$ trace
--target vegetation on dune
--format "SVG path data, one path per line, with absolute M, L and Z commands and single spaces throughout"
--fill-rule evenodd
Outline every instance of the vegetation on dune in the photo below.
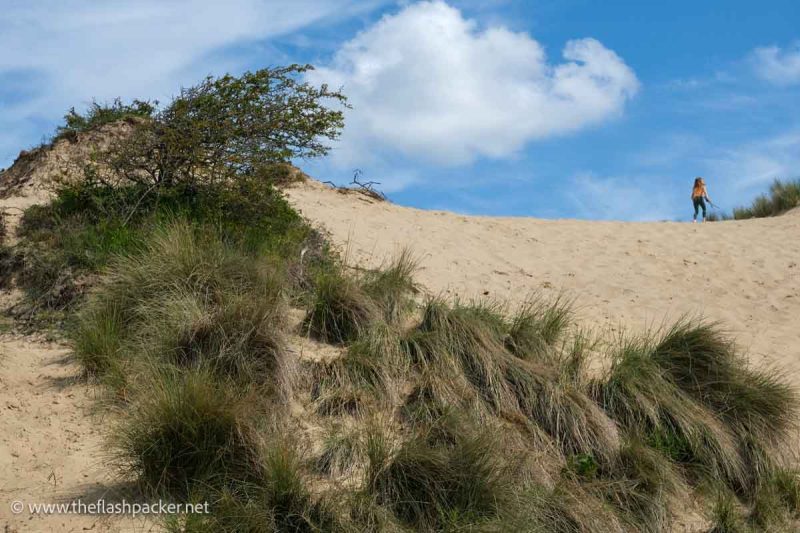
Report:
M 775 180 L 770 187 L 768 195 L 760 195 L 753 202 L 751 206 L 735 208 L 733 212 L 733 218 L 738 219 L 759 218 L 763 217 L 776 216 L 796 207 L 800 206 L 800 179 L 788 181 Z
M 13 276 L 34 311 L 69 310 L 74 317 L 67 334 L 87 374 L 106 386 L 110 406 L 121 413 L 109 439 L 111 455 L 123 474 L 137 480 L 144 493 L 181 501 L 210 502 L 211 514 L 171 517 L 165 525 L 173 531 L 483 531 L 586 532 L 669 531 L 688 494 L 705 505 L 715 531 L 772 530 L 789 525 L 800 513 L 800 480 L 783 457 L 796 422 L 796 395 L 775 371 L 752 369 L 715 324 L 682 320 L 670 329 L 605 344 L 576 325 L 569 300 L 532 298 L 511 312 L 500 303 L 418 299 L 414 258 L 407 250 L 376 270 L 349 268 L 289 206 L 274 186 L 290 176 L 285 163 L 291 156 L 325 154 L 324 138 L 337 138 L 343 115 L 322 105 L 324 101 L 343 102 L 341 94 L 295 81 L 306 68 L 294 66 L 208 80 L 183 92 L 163 110 L 141 108 L 149 118 L 134 121 L 134 134 L 117 142 L 105 156 L 105 167 L 89 166 L 81 183 L 62 183 L 52 203 L 27 210 L 13 250 Z M 97 126 L 114 113 L 132 111 L 117 101 L 109 112 L 100 106 L 70 126 L 76 131 Z M 600 352 L 611 360 L 605 372 L 588 374 L 587 360 Z M 301 356 L 300 344 L 327 343 L 324 357 Z
M 76 134 L 96 129 L 104 125 L 124 120 L 133 121 L 150 119 L 155 112 L 157 103 L 138 100 L 134 100 L 128 105 L 118 98 L 110 103 L 99 103 L 94 100 L 84 113 L 77 112 L 73 106 L 64 116 L 64 124 L 57 128 L 53 141 L 68 139 L 72 141 L 78 139 Z
M 750 206 L 743 206 L 734 208 L 732 214 L 710 212 L 707 221 L 736 220 L 777 216 L 800 206 L 800 179 L 782 181 L 776 179 L 770 186 L 768 194 L 762 194 L 755 198 Z

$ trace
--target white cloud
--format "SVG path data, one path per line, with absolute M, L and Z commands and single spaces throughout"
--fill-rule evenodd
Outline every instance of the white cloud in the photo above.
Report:
M 777 46 L 772 46 L 756 48 L 749 57 L 757 75 L 763 79 L 774 84 L 782 86 L 800 84 L 800 41 L 783 49 Z
M 598 176 L 592 173 L 583 173 L 573 177 L 570 181 L 570 187 L 566 190 L 565 195 L 574 208 L 580 218 L 610 220 L 650 221 L 675 219 L 676 210 L 674 195 L 670 192 L 666 193 L 666 180 L 647 176 L 631 177 Z
M 616 116 L 623 110 L 626 101 L 638 91 L 639 83 L 633 71 L 613 52 L 594 39 L 569 40 L 563 51 L 564 62 L 556 65 L 549 64 L 543 47 L 527 34 L 513 32 L 499 25 L 480 30 L 475 21 L 465 19 L 460 11 L 440 1 L 414 3 L 393 15 L 388 15 L 341 47 L 331 64 L 312 73 L 310 80 L 343 87 L 355 109 L 348 113 L 348 121 L 342 141 L 334 156 L 341 165 L 360 165 L 380 148 L 444 164 L 468 163 L 478 156 L 497 158 L 512 155 L 532 140 L 574 131 Z
M 103 101 L 119 96 L 126 98 L 165 98 L 177 92 L 182 84 L 191 84 L 209 73 L 219 74 L 244 67 L 243 61 L 252 60 L 257 47 L 226 54 L 230 48 L 287 34 L 316 23 L 329 22 L 373 8 L 386 0 L 296 0 L 289 2 L 278 0 L 112 0 L 101 2 L 66 0 L 55 2 L 37 0 L 5 4 L 0 22 L 0 103 L 3 107 L 0 130 L 26 132 L 50 124 L 70 107 L 88 103 L 94 96 Z M 30 80 L 16 88 L 12 102 L 1 86 L 8 80 Z M 0 139 L 0 166 L 4 157 L 14 139 Z M 264 66 L 277 63 L 276 57 L 261 57 Z
M 729 194 L 738 198 L 762 190 L 775 179 L 794 179 L 800 174 L 800 130 L 791 130 L 772 137 L 721 150 L 714 156 L 706 159 L 705 163 L 710 173 L 724 180 Z

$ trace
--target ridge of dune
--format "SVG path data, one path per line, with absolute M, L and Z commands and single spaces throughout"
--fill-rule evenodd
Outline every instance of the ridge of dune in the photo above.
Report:
M 444 211 L 428 211 L 377 201 L 355 192 L 343 193 L 312 179 L 284 189 L 289 202 L 344 250 L 350 263 L 374 267 L 406 246 L 421 262 L 417 279 L 430 293 L 467 298 L 486 297 L 515 304 L 534 291 L 553 296 L 562 291 L 575 299 L 579 316 L 588 324 L 615 331 L 623 328 L 635 331 L 658 326 L 688 315 L 721 322 L 755 363 L 783 368 L 794 386 L 800 385 L 800 217 L 790 216 L 700 224 L 665 222 L 620 222 L 540 219 L 517 217 L 466 216 Z

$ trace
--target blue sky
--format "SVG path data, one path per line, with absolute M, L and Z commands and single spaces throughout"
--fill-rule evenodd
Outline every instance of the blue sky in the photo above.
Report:
M 774 179 L 800 177 L 800 3 L 795 1 L 657 2 L 565 0 L 524 0 L 423 2 L 297 0 L 290 2 L 263 0 L 200 0 L 6 1 L 0 25 L 0 167 L 9 165 L 20 149 L 31 147 L 52 133 L 66 109 L 117 97 L 169 100 L 170 95 L 206 76 L 295 62 L 311 62 L 318 67 L 308 81 L 342 86 L 352 104 L 343 138 L 326 159 L 297 163 L 318 179 L 348 182 L 355 167 L 382 186 L 398 204 L 475 214 L 634 220 L 687 220 L 690 216 L 689 192 L 694 175 L 706 176 L 712 199 L 725 209 L 748 202 Z

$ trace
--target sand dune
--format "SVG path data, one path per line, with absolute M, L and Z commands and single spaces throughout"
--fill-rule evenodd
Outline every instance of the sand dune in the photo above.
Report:
M 94 406 L 94 390 L 81 377 L 81 367 L 71 358 L 67 346 L 42 341 L 37 337 L 0 333 L 0 449 L 0 523 L 8 533 L 19 531 L 152 531 L 155 526 L 153 521 L 124 515 L 100 516 L 85 514 L 69 514 L 33 515 L 25 511 L 16 515 L 10 511 L 10 502 L 17 501 L 32 504 L 64 503 L 79 500 L 86 504 L 99 501 L 116 502 L 123 498 L 131 499 L 128 488 L 116 480 L 112 468 L 108 467 L 103 444 L 108 419 L 103 419 Z M 9 197 L 0 198 L 0 211 L 6 213 L 9 232 L 8 241 L 15 241 L 14 232 L 23 210 L 32 205 L 47 202 L 49 194 L 40 188 L 36 180 L 28 180 Z M 0 309 L 5 310 L 20 296 L 16 291 L 5 291 L 0 294 Z
M 688 314 L 722 322 L 756 363 L 781 366 L 800 388 L 800 217 L 797 212 L 774 218 L 701 224 L 679 223 L 640 223 L 464 216 L 448 212 L 419 210 L 376 201 L 357 193 L 343 194 L 313 180 L 286 190 L 290 202 L 311 220 L 329 232 L 334 242 L 348 250 L 350 262 L 374 265 L 406 246 L 420 259 L 419 281 L 431 292 L 472 297 L 488 296 L 517 303 L 533 290 L 551 296 L 562 290 L 576 299 L 580 317 L 602 328 L 645 328 Z

